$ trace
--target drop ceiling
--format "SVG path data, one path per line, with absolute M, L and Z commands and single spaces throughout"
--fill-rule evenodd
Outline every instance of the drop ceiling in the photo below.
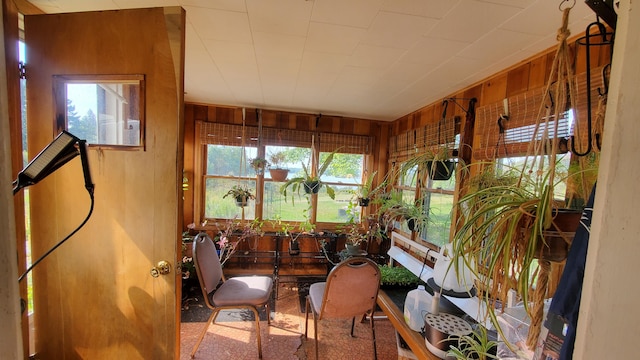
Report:
M 46 13 L 54 13 L 181 5 L 186 11 L 185 102 L 249 107 L 391 121 L 439 100 L 555 45 L 562 18 L 559 0 L 218 0 L 29 0 Z M 596 20 L 595 13 L 581 0 L 576 0 L 569 21 L 572 35 L 584 34 L 588 24 Z M 562 6 L 572 4 L 570 0 L 562 2 Z

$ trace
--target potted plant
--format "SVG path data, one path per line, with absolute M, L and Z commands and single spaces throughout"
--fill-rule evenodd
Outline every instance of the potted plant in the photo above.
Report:
M 346 237 L 345 242 L 345 248 L 348 255 L 358 255 L 361 251 L 361 243 L 368 241 L 367 233 L 362 230 L 359 224 L 355 222 L 352 217 L 349 222 L 342 226 L 340 230 Z
M 258 157 L 256 158 L 255 158 L 250 161 L 250 165 L 254 170 L 257 176 L 258 175 L 262 175 L 264 172 L 264 170 L 269 164 L 267 160 L 263 158 Z
M 247 187 L 238 185 L 234 185 L 222 198 L 226 198 L 229 196 L 233 197 L 236 202 L 236 206 L 243 207 L 247 206 L 249 200 L 255 199 L 255 195 Z
M 491 338 L 486 328 L 480 325 L 475 325 L 475 328 L 471 334 L 465 335 L 453 335 L 449 337 L 457 343 L 457 345 L 451 345 L 450 351 L 446 352 L 448 357 L 452 357 L 458 360 L 462 360 L 475 359 L 479 360 L 498 359 L 496 354 L 498 346 L 498 342 L 494 339 Z
M 276 152 L 269 155 L 269 170 L 272 181 L 282 182 L 286 181 L 289 171 L 289 169 L 284 168 L 280 166 L 286 161 L 286 153 L 279 151 L 281 152 Z
M 360 186 L 355 194 L 358 202 L 358 205 L 362 207 L 368 207 L 371 197 L 377 192 L 377 190 L 383 187 L 373 188 L 373 182 L 378 171 L 373 172 L 368 174 L 365 178 L 364 183 Z
M 456 206 L 459 214 L 458 227 L 453 240 L 454 257 L 451 265 L 456 269 L 461 258 L 474 271 L 480 288 L 485 292 L 484 298 L 489 301 L 488 314 L 496 324 L 495 305 L 496 300 L 506 303 L 507 291 L 515 289 L 530 317 L 534 319 L 546 297 L 549 262 L 563 260 L 579 223 L 582 211 L 566 209 L 554 199 L 553 188 L 548 181 L 552 178 L 556 179 L 551 185 L 556 185 L 568 177 L 554 165 L 526 172 L 522 169 L 515 183 L 512 171 L 501 175 L 496 175 L 492 178 L 485 173 L 478 174 L 484 179 L 470 179 L 469 184 L 474 188 L 461 196 Z M 537 338 L 537 334 L 530 332 L 530 336 Z M 529 293 L 534 287 L 536 292 Z M 484 187 L 477 185 L 485 183 Z
M 379 200 L 375 201 L 380 205 L 378 208 L 378 215 L 382 227 L 385 233 L 394 228 L 396 222 L 405 220 L 410 231 L 419 231 L 429 220 L 429 216 L 424 212 L 423 199 L 418 199 L 413 202 L 408 202 L 403 199 L 400 192 L 393 190 Z
M 331 199 L 335 199 L 335 192 L 333 188 L 327 184 L 322 182 L 321 178 L 333 160 L 336 153 L 339 149 L 336 149 L 325 157 L 321 164 L 317 164 L 315 170 L 302 163 L 303 171 L 304 172 L 302 176 L 297 176 L 288 180 L 286 183 L 281 186 L 280 191 L 286 199 L 289 193 L 291 196 L 292 202 L 294 202 L 294 193 L 297 193 L 300 197 L 300 190 L 303 189 L 305 193 L 310 195 L 318 193 L 318 192 L 323 186 Z M 290 187 L 291 192 L 288 191 Z

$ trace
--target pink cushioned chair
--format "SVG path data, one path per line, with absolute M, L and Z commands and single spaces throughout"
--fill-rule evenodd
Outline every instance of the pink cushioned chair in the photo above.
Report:
M 377 360 L 377 353 L 375 343 L 375 332 L 373 319 L 380 282 L 380 271 L 378 265 L 371 260 L 361 257 L 352 257 L 338 264 L 327 276 L 327 281 L 312 284 L 309 289 L 309 294 L 306 298 L 305 315 L 305 339 L 307 335 L 309 312 L 313 312 L 314 322 L 315 352 L 315 358 L 318 359 L 318 329 L 317 322 L 325 318 L 337 318 L 352 319 L 351 332 L 352 338 L 356 317 L 363 319 L 365 315 L 369 317 L 373 343 L 373 355 Z
M 201 333 L 199 338 L 191 353 L 193 359 L 197 350 L 205 335 L 210 324 L 214 323 L 218 313 L 223 309 L 231 309 L 246 308 L 253 311 L 255 318 L 259 358 L 262 358 L 260 331 L 260 320 L 257 307 L 265 306 L 267 315 L 267 323 L 270 324 L 270 315 L 268 302 L 271 295 L 273 282 L 271 277 L 265 276 L 244 276 L 225 279 L 215 245 L 210 237 L 204 233 L 200 233 L 193 239 L 193 253 L 194 263 L 206 305 L 213 310 Z

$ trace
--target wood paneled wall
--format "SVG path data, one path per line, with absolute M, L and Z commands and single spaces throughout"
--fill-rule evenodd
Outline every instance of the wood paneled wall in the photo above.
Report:
M 269 110 L 262 110 L 262 126 L 265 127 L 311 131 L 371 136 L 373 140 L 372 148 L 375 149 L 365 165 L 367 170 L 372 171 L 378 170 L 378 182 L 386 171 L 387 145 L 390 123 L 364 119 L 349 118 L 336 116 Z M 201 121 L 240 125 L 243 125 L 242 107 L 233 107 L 214 105 L 192 104 L 185 104 L 185 137 L 184 141 L 185 173 L 190 183 L 193 184 L 194 164 L 196 146 L 195 121 Z M 191 185 L 184 195 L 184 222 L 185 226 L 194 222 L 194 193 Z M 245 108 L 245 117 L 244 122 L 246 126 L 258 126 L 258 119 L 255 108 Z

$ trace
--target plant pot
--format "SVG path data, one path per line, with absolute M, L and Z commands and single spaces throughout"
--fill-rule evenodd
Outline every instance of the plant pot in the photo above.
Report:
M 578 228 L 582 214 L 582 210 L 564 209 L 559 209 L 554 211 L 554 219 L 550 228 L 542 232 L 542 237 L 538 239 L 536 247 L 536 257 L 540 259 L 555 262 L 559 262 L 563 261 L 567 258 L 570 245 L 573 240 L 575 233 Z
M 347 252 L 348 255 L 356 255 L 360 253 L 360 245 L 356 245 L 349 243 L 345 243 L 345 248 Z
M 427 168 L 429 172 L 429 177 L 433 180 L 449 180 L 454 172 L 456 164 L 456 162 L 452 160 L 446 160 L 442 161 L 427 161 Z
M 248 205 L 248 201 L 247 197 L 241 196 L 239 196 L 235 198 L 236 202 L 236 205 L 240 207 L 245 207 Z
M 407 226 L 409 230 L 413 232 L 414 231 L 416 230 L 416 220 L 414 219 L 408 219 L 407 222 Z
M 290 255 L 298 255 L 300 252 L 299 242 L 294 240 L 290 240 L 289 243 L 289 249 L 288 251 Z
M 319 181 L 305 181 L 303 184 L 304 189 L 305 193 L 310 194 L 315 194 L 319 193 L 320 185 Z
M 360 197 L 359 196 L 358 201 L 359 206 L 363 207 L 367 207 L 369 205 L 370 199 L 368 198 L 364 198 Z
M 285 182 L 287 178 L 289 171 L 289 169 L 271 168 L 269 170 L 271 177 L 273 181 L 281 182 Z

